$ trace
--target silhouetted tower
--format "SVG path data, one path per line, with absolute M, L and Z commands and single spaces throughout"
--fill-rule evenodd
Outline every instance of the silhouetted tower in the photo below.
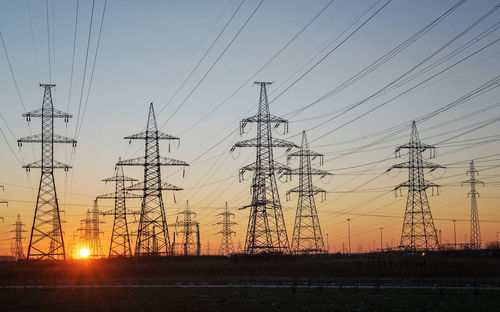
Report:
M 184 210 L 178 213 L 178 215 L 182 216 L 182 220 L 178 220 L 175 227 L 181 229 L 176 231 L 176 232 L 181 234 L 182 238 L 181 242 L 182 246 L 183 255 L 200 255 L 201 249 L 201 245 L 199 235 L 199 224 L 197 221 L 193 220 L 193 216 L 196 216 L 196 213 L 192 211 L 189 207 L 188 201 L 186 201 L 186 206 Z
M 254 171 L 253 180 L 251 185 L 252 197 L 252 203 L 240 209 L 250 208 L 250 212 L 245 243 L 245 252 L 250 254 L 261 253 L 279 253 L 288 252 L 289 244 L 275 175 L 291 171 L 288 167 L 273 161 L 273 147 L 282 147 L 288 150 L 297 146 L 293 143 L 272 137 L 272 128 L 283 124 L 286 134 L 288 121 L 270 114 L 266 87 L 271 82 L 254 82 L 260 85 L 260 94 L 258 110 L 256 115 L 242 120 L 240 124 L 240 133 L 244 132 L 245 126 L 249 123 L 257 123 L 257 138 L 237 142 L 231 150 L 240 147 L 256 147 L 256 162 L 248 165 L 240 169 L 240 181 L 246 171 Z
M 232 226 L 238 224 L 231 220 L 231 216 L 234 220 L 234 213 L 229 212 L 227 203 L 226 201 L 224 212 L 222 212 L 217 215 L 222 217 L 222 221 L 216 223 L 215 225 L 221 225 L 222 229 L 216 234 L 221 234 L 221 239 L 219 247 L 219 255 L 227 255 L 235 251 L 234 249 L 232 237 L 236 232 L 232 230 Z
M 302 132 L 302 143 L 299 150 L 288 155 L 287 160 L 295 157 L 299 157 L 299 168 L 292 170 L 291 175 L 299 175 L 299 186 L 292 189 L 287 192 L 287 197 L 292 193 L 298 193 L 298 200 L 294 227 L 291 245 L 291 253 L 306 254 L 322 253 L 326 252 L 315 202 L 314 196 L 318 194 L 327 195 L 324 190 L 313 185 L 312 180 L 313 175 L 324 177 L 331 174 L 326 171 L 312 168 L 311 161 L 319 158 L 319 164 L 323 165 L 323 155 L 312 151 L 309 148 L 305 131 Z
M 126 182 L 133 182 L 137 181 L 136 179 L 124 176 L 123 167 L 117 165 L 115 168 L 115 176 L 102 180 L 107 183 L 110 182 L 115 182 L 115 192 L 98 196 L 98 199 L 113 199 L 115 203 L 114 209 L 106 212 L 101 212 L 101 215 L 112 215 L 114 218 L 110 244 L 109 251 L 109 257 L 121 256 L 126 257 L 132 255 L 129 231 L 127 220 L 127 215 L 136 214 L 135 212 L 127 211 L 126 204 L 126 199 L 131 198 L 142 198 L 142 195 L 132 194 L 125 190 L 125 186 Z
M 404 220 L 400 244 L 400 248 L 407 250 L 435 250 L 439 248 L 437 233 L 433 220 L 427 196 L 426 189 L 431 188 L 433 195 L 436 188 L 438 194 L 438 185 L 424 179 L 424 169 L 429 169 L 433 170 L 444 167 L 423 160 L 422 155 L 424 151 L 429 150 L 431 159 L 435 157 L 435 147 L 421 142 L 418 134 L 415 121 L 413 120 L 410 140 L 408 144 L 402 145 L 395 149 L 396 157 L 401 157 L 399 152 L 403 149 L 408 149 L 409 162 L 394 165 L 386 171 L 396 168 L 403 168 L 409 170 L 409 179 L 395 187 L 396 195 L 404 187 L 408 188 L 408 193 Z
M 478 175 L 478 172 L 475 168 L 473 159 L 471 160 L 469 169 L 466 174 L 471 177 L 467 180 L 462 182 L 462 184 L 470 184 L 471 189 L 468 195 L 471 200 L 471 210 L 470 233 L 470 249 L 481 249 L 482 245 L 478 213 L 477 202 L 477 197 L 479 197 L 479 194 L 476 190 L 476 184 L 480 184 L 484 185 L 484 182 L 480 181 L 476 179 L 476 175 Z
M 29 122 L 34 117 L 40 117 L 42 120 L 42 133 L 22 138 L 17 141 L 20 146 L 24 143 L 41 143 L 41 160 L 22 166 L 28 171 L 33 168 L 41 168 L 41 176 L 29 246 L 27 259 L 65 259 L 65 248 L 61 226 L 60 213 L 54 178 L 53 169 L 62 168 L 67 172 L 71 167 L 58 161 L 54 160 L 54 143 L 70 143 L 76 146 L 76 140 L 66 137 L 60 135 L 54 134 L 54 118 L 63 118 L 66 123 L 73 116 L 53 108 L 51 89 L 56 85 L 52 84 L 40 84 L 44 89 L 44 94 L 42 108 L 23 114 Z
M 119 161 L 118 166 L 144 166 L 144 181 L 126 189 L 129 190 L 140 190 L 143 192 L 140 218 L 137 236 L 135 251 L 136 256 L 146 255 L 171 254 L 171 246 L 162 194 L 162 190 L 182 190 L 181 188 L 167 183 L 162 183 L 160 166 L 189 166 L 186 162 L 160 156 L 159 147 L 159 140 L 175 140 L 180 141 L 177 137 L 158 131 L 154 110 L 152 102 L 149 109 L 149 113 L 146 131 L 140 133 L 125 137 L 125 139 L 134 140 L 145 140 L 145 156 L 127 160 Z
M 102 222 L 100 219 L 100 212 L 98 206 L 98 202 L 95 198 L 93 208 L 91 212 L 91 235 L 90 256 L 97 258 L 103 256 L 102 246 L 101 243 L 100 236 L 103 232 L 100 229 L 100 225 Z
M 16 223 L 12 225 L 16 228 L 10 232 L 16 233 L 15 234 L 14 239 L 14 244 L 12 250 L 12 254 L 16 261 L 20 260 L 25 259 L 24 251 L 22 242 L 25 237 L 23 237 L 23 233 L 27 231 L 23 228 L 26 226 L 22 223 L 20 215 L 18 214 L 16 222 Z
M 87 210 L 86 214 L 84 219 L 80 220 L 80 226 L 77 230 L 79 233 L 80 248 L 84 248 L 89 250 L 89 254 L 93 253 L 92 252 L 91 250 L 92 246 L 91 237 L 92 239 L 92 219 L 90 210 Z

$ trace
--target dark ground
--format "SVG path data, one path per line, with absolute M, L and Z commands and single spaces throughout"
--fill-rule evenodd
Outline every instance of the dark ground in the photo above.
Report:
M 50 287 L 41 289 L 27 288 L 0 288 L 1 311 L 187 311 L 320 311 L 324 310 L 347 311 L 420 311 L 424 310 L 447 311 L 500 311 L 500 290 L 487 290 L 488 286 L 500 287 L 500 255 L 490 252 L 479 254 L 456 254 L 404 255 L 396 254 L 381 256 L 360 255 L 351 257 L 331 256 L 318 256 L 304 257 L 282 256 L 191 257 L 157 258 L 140 259 L 137 264 L 134 259 L 92 260 L 54 263 L 0 263 L 0 286 L 46 285 Z M 284 288 L 227 287 L 221 288 L 157 288 L 153 287 L 111 288 L 96 288 L 91 285 L 129 284 L 136 285 L 170 285 L 177 284 L 281 284 Z M 418 285 L 425 289 L 377 288 L 386 285 Z M 307 285 L 326 285 L 330 284 L 350 286 L 355 288 L 307 288 Z M 82 288 L 57 288 L 52 286 L 68 286 L 72 285 L 90 285 Z M 465 286 L 469 289 L 450 289 L 446 286 Z M 362 289 L 370 285 L 372 289 Z

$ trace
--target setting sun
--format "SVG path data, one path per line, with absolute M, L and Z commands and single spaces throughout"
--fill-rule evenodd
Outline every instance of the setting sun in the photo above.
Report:
M 90 253 L 88 249 L 84 248 L 82 250 L 81 248 L 79 253 L 81 258 L 86 258 L 88 257 Z

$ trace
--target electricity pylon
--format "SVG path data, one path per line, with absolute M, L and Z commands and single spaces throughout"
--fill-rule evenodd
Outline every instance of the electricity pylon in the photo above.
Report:
M 476 175 L 478 175 L 478 172 L 475 168 L 473 159 L 471 160 L 469 169 L 466 174 L 471 177 L 467 180 L 462 182 L 462 185 L 466 184 L 470 184 L 470 191 L 468 194 L 471 200 L 471 210 L 470 233 L 470 249 L 481 249 L 482 245 L 478 213 L 477 202 L 477 197 L 479 197 L 479 194 L 476 190 L 476 184 L 482 184 L 484 187 L 484 182 L 480 181 L 476 179 Z
M 16 228 L 10 232 L 16 233 L 15 234 L 14 238 L 14 244 L 12 250 L 12 254 L 16 261 L 22 260 L 25 259 L 24 251 L 22 242 L 25 237 L 23 237 L 23 233 L 28 231 L 24 230 L 25 224 L 22 223 L 20 215 L 18 214 L 16 222 L 16 223 L 12 225 Z
M 224 211 L 216 215 L 222 217 L 222 221 L 216 223 L 215 225 L 221 225 L 222 229 L 216 234 L 221 234 L 221 239 L 219 247 L 219 255 L 228 255 L 234 251 L 234 247 L 232 237 L 236 232 L 232 230 L 232 226 L 238 223 L 231 221 L 231 217 L 234 218 L 234 213 L 229 212 L 227 203 L 226 201 Z
M 140 166 L 144 167 L 144 181 L 127 188 L 127 190 L 140 190 L 143 192 L 139 225 L 137 232 L 137 236 L 135 250 L 135 255 L 138 257 L 142 255 L 167 255 L 171 253 L 171 245 L 166 218 L 164 205 L 162 195 L 162 190 L 182 190 L 181 188 L 167 183 L 163 183 L 161 179 L 161 166 L 189 166 L 186 162 L 160 156 L 159 147 L 159 140 L 175 140 L 179 141 L 180 139 L 169 134 L 163 133 L 158 130 L 153 105 L 151 102 L 149 112 L 146 131 L 140 133 L 125 137 L 125 139 L 134 140 L 145 140 L 145 156 L 127 160 L 119 161 L 117 166 Z
M 32 259 L 66 259 L 64 240 L 61 225 L 60 212 L 53 173 L 54 169 L 61 168 L 67 171 L 71 168 L 69 165 L 54 160 L 54 143 L 71 143 L 75 148 L 76 144 L 76 140 L 56 134 L 54 132 L 54 118 L 63 118 L 66 123 L 73 116 L 54 108 L 53 105 L 51 89 L 56 85 L 52 84 L 40 84 L 44 89 L 43 103 L 41 108 L 21 115 L 26 118 L 28 122 L 34 117 L 40 117 L 42 120 L 42 133 L 22 138 L 18 140 L 19 147 L 24 143 L 41 143 L 41 160 L 22 166 L 28 171 L 33 168 L 41 168 L 41 175 L 34 217 L 33 226 L 31 232 L 27 258 Z
M 77 230 L 79 233 L 80 248 L 84 248 L 89 250 L 89 254 L 91 253 L 90 249 L 92 244 L 91 240 L 92 234 L 92 224 L 91 213 L 89 209 L 87 211 L 84 219 L 80 220 L 80 226 Z
M 4 200 L 0 200 L 0 204 L 6 204 L 8 208 L 8 201 Z M 2 190 L 3 192 L 4 190 L 4 186 L 2 185 L 0 185 L 0 187 Z M 2 220 L 2 224 L 4 222 L 4 218 L 0 216 L 0 219 Z
M 177 214 L 182 216 L 182 221 L 177 219 L 175 224 L 172 225 L 176 228 L 176 233 L 181 233 L 181 244 L 182 252 L 184 256 L 191 255 L 195 255 L 199 256 L 201 251 L 201 247 L 199 229 L 199 224 L 197 221 L 193 220 L 193 216 L 196 216 L 196 213 L 192 211 L 189 207 L 188 201 L 186 201 L 186 206 L 184 210 Z M 173 247 L 175 248 L 175 243 Z M 180 230 L 177 229 L 180 228 Z
M 294 227 L 291 245 L 291 252 L 297 254 L 306 254 L 325 253 L 326 250 L 322 234 L 314 196 L 318 194 L 326 195 L 326 191 L 313 185 L 312 180 L 313 175 L 324 177 L 331 174 L 326 171 L 312 168 L 311 162 L 317 158 L 321 166 L 323 163 L 323 155 L 310 150 L 305 131 L 302 132 L 302 143 L 299 150 L 288 155 L 287 160 L 297 157 L 299 158 L 299 168 L 292 170 L 291 175 L 299 175 L 299 186 L 292 189 L 287 192 L 287 198 L 292 193 L 298 193 L 298 200 Z
M 114 209 L 109 211 L 101 212 L 102 216 L 110 215 L 114 217 L 113 226 L 109 250 L 109 257 L 114 257 L 119 256 L 126 257 L 132 255 L 129 230 L 127 220 L 127 215 L 138 214 L 135 212 L 128 211 L 126 207 L 126 199 L 131 198 L 142 198 L 141 195 L 130 193 L 124 189 L 126 182 L 136 182 L 136 179 L 124 176 L 123 167 L 117 165 L 115 168 L 115 176 L 102 180 L 106 183 L 111 182 L 115 182 L 115 190 L 113 193 L 101 195 L 96 198 L 101 199 L 113 199 L 115 203 Z
M 284 119 L 270 114 L 266 87 L 272 82 L 254 82 L 260 86 L 260 95 L 257 115 L 244 119 L 240 123 L 240 135 L 244 132 L 245 126 L 249 123 L 257 123 L 257 138 L 245 140 L 236 143 L 231 150 L 241 147 L 256 147 L 256 162 L 248 165 L 240 169 L 240 181 L 246 171 L 254 171 L 253 180 L 251 185 L 252 195 L 252 203 L 239 209 L 250 208 L 250 212 L 245 243 L 245 252 L 249 254 L 262 253 L 284 253 L 289 251 L 289 244 L 275 174 L 281 174 L 289 172 L 290 168 L 273 160 L 273 147 L 282 147 L 288 150 L 297 147 L 294 143 L 272 137 L 272 128 L 283 124 L 286 132 L 288 122 Z
M 415 121 L 413 121 L 410 139 L 409 143 L 398 147 L 395 150 L 396 157 L 401 157 L 400 152 L 403 149 L 408 149 L 409 161 L 404 163 L 397 164 L 388 169 L 387 172 L 395 168 L 409 169 L 409 179 L 395 187 L 396 195 L 398 190 L 401 192 L 401 188 L 406 187 L 408 191 L 406 207 L 400 243 L 400 248 L 411 251 L 422 250 L 435 250 L 439 248 L 437 233 L 433 220 L 430 207 L 427 196 L 426 189 L 431 188 L 433 195 L 436 188 L 438 195 L 438 185 L 424 179 L 424 169 L 431 169 L 431 171 L 444 167 L 423 160 L 422 155 L 424 151 L 429 150 L 431 159 L 435 157 L 435 147 L 421 142 L 417 130 Z

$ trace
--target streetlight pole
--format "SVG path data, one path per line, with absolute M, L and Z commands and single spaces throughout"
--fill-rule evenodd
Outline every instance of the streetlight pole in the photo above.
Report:
M 455 249 L 457 248 L 456 233 L 456 220 L 451 220 L 453 221 L 454 233 L 454 243 Z
M 329 252 L 329 235 L 330 234 L 326 233 L 327 239 L 327 245 L 326 250 L 327 248 L 327 255 Z
M 383 227 L 378 228 L 380 229 L 380 251 L 383 252 L 383 238 L 382 234 L 383 235 L 382 233 Z
M 348 254 L 351 255 L 351 246 L 350 231 L 350 223 L 351 219 L 349 218 L 347 219 L 348 225 Z

